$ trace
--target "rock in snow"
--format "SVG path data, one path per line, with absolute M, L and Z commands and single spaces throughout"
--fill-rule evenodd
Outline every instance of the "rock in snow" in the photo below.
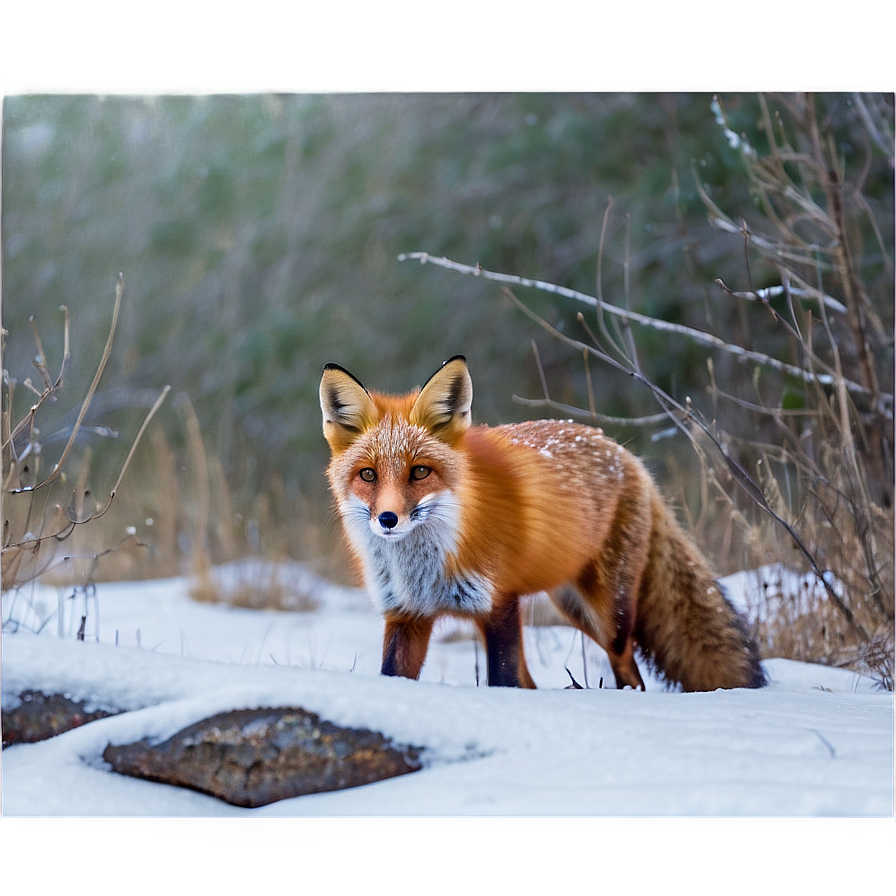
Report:
M 306 794 L 334 791 L 371 783 L 421 769 L 418 748 L 394 746 L 378 732 L 337 726 L 302 708 L 233 710 L 215 715 L 188 727 L 156 746 L 144 740 L 124 746 L 108 745 L 102 756 L 117 772 L 157 782 L 187 787 L 214 796 L 234 805 L 251 808 Z

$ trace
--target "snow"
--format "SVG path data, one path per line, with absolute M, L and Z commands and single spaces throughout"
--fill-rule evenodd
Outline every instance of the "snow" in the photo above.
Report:
M 765 689 L 692 694 L 672 692 L 646 674 L 646 693 L 608 688 L 612 676 L 602 651 L 568 627 L 526 627 L 526 653 L 538 691 L 477 687 L 477 668 L 484 679 L 484 653 L 463 627 L 438 626 L 420 682 L 378 676 L 382 624 L 363 592 L 320 584 L 318 608 L 307 612 L 254 611 L 191 601 L 185 579 L 103 584 L 75 593 L 37 585 L 3 598 L 2 701 L 8 708 L 25 688 L 64 694 L 102 707 L 128 710 L 40 743 L 9 747 L 2 753 L 3 817 L 125 817 L 309 818 L 385 816 L 396 820 L 401 837 L 420 835 L 408 817 L 480 817 L 614 817 L 613 826 L 641 843 L 644 817 L 676 817 L 680 837 L 681 816 L 771 817 L 893 817 L 893 697 L 868 679 L 846 671 L 777 659 L 764 662 L 771 683 Z M 214 712 L 262 706 L 302 706 L 335 723 L 379 730 L 397 742 L 425 747 L 423 771 L 359 788 L 286 800 L 254 810 L 241 809 L 194 792 L 115 775 L 101 758 L 105 746 L 149 738 L 159 741 Z M 759 579 L 742 575 L 723 582 L 734 601 L 750 606 L 749 583 Z M 296 587 L 315 587 L 315 579 L 296 566 Z M 584 829 L 564 827 L 562 843 L 574 843 Z M 250 574 L 232 568 L 218 571 L 222 579 Z M 73 637 L 86 612 L 86 641 Z M 637 832 L 626 826 L 621 816 L 638 817 Z M 567 689 L 571 675 L 580 683 L 589 689 Z

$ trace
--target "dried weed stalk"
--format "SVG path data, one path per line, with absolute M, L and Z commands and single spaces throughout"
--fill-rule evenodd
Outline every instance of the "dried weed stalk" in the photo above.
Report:
M 42 468 L 42 448 L 37 420 L 43 407 L 58 401 L 70 359 L 69 312 L 64 306 L 64 347 L 58 375 L 53 379 L 35 321 L 31 321 L 37 354 L 34 362 L 40 376 L 42 388 L 38 388 L 27 378 L 21 385 L 36 398 L 17 422 L 14 407 L 17 396 L 17 381 L 3 369 L 2 452 L 3 524 L 2 562 L 2 592 L 16 589 L 47 572 L 57 560 L 57 549 L 74 531 L 103 517 L 112 504 L 142 436 L 167 395 L 170 387 L 164 388 L 140 426 L 107 500 L 100 506 L 94 501 L 87 483 L 89 474 L 89 451 L 74 479 L 73 487 L 69 488 L 67 463 L 111 354 L 123 292 L 123 278 L 119 274 L 110 329 L 97 369 L 59 458 L 46 473 Z M 61 488 L 72 495 L 66 505 L 52 500 Z M 110 552 L 105 550 L 95 553 L 91 566 L 94 571 L 100 558 Z M 133 543 L 134 539 L 130 536 L 110 550 Z

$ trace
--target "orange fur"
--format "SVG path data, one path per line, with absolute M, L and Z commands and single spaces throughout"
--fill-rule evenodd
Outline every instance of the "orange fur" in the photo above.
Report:
M 740 617 L 723 596 L 704 558 L 679 526 L 640 461 L 597 429 L 560 421 L 537 421 L 497 427 L 471 426 L 472 386 L 464 358 L 457 356 L 444 364 L 423 388 L 399 397 L 367 391 L 351 374 L 332 364 L 325 368 L 320 388 L 325 435 L 333 451 L 328 476 L 350 545 L 386 621 L 382 672 L 416 678 L 424 661 L 433 622 L 439 614 L 472 617 L 486 641 L 489 684 L 535 687 L 523 656 L 519 602 L 521 596 L 546 590 L 570 621 L 606 649 L 618 686 L 644 687 L 634 656 L 635 648 L 668 679 L 688 690 L 760 686 L 765 682 L 756 647 Z

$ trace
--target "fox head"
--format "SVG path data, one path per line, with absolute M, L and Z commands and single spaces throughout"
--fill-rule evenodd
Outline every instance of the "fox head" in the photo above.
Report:
M 368 391 L 351 373 L 333 363 L 325 366 L 319 388 L 324 432 L 333 456 L 327 474 L 351 541 L 367 540 L 371 534 L 382 539 L 401 539 L 431 520 L 449 523 L 449 529 L 456 528 L 456 489 L 461 477 L 462 455 L 453 449 L 471 424 L 472 384 L 464 356 L 457 355 L 446 361 L 422 388 L 399 397 Z

